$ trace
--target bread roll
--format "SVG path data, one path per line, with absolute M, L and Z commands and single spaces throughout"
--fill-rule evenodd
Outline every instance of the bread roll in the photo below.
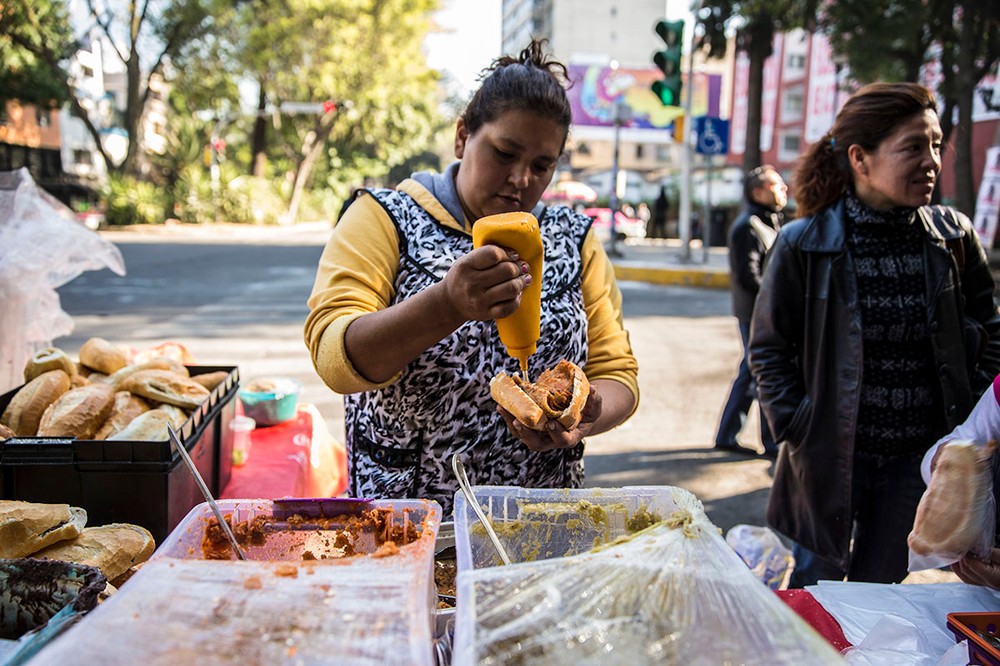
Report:
M 91 439 L 110 415 L 115 403 L 115 391 L 111 386 L 101 383 L 93 383 L 68 391 L 46 409 L 39 424 L 38 435 L 46 437 L 75 437 L 79 439 Z
M 992 480 L 989 471 L 990 459 L 997 444 L 991 441 L 985 446 L 979 446 L 974 442 L 957 440 L 946 443 L 940 448 L 930 482 L 919 502 L 912 530 L 907 539 L 910 549 L 920 556 L 951 555 L 956 561 L 984 541 L 984 530 L 992 530 L 993 522 L 986 520 L 985 514 L 992 491 Z M 992 531 L 988 538 L 992 543 Z
M 0 500 L 0 558 L 23 558 L 62 540 L 74 538 L 80 534 L 86 523 L 87 515 L 85 510 L 65 504 L 55 504 L 35 503 L 13 500 Z
M 24 369 L 24 379 L 26 383 L 45 372 L 58 369 L 64 371 L 71 377 L 77 373 L 76 363 L 69 358 L 63 351 L 57 348 L 47 348 L 32 355 L 27 362 Z
M 180 430 L 181 426 L 188 420 L 189 416 L 188 412 L 176 406 L 167 404 L 161 404 L 154 408 L 158 411 L 161 411 L 167 414 L 170 420 L 169 422 L 175 431 Z
M 98 567 L 109 581 L 117 578 L 126 572 L 131 567 L 146 561 L 155 550 L 155 542 L 149 531 L 138 525 L 118 523 L 86 528 L 75 538 L 61 542 L 35 553 L 33 558 L 64 561 Z
M 18 390 L 0 417 L 0 422 L 7 426 L 19 436 L 26 437 L 36 436 L 44 413 L 49 406 L 70 390 L 71 381 L 69 375 L 62 370 L 51 370 L 36 377 Z
M 83 344 L 79 351 L 79 362 L 92 370 L 105 374 L 110 375 L 126 366 L 127 362 L 124 352 L 112 343 L 100 337 L 92 337 Z
M 189 371 L 181 364 L 171 359 L 161 357 L 145 362 L 131 365 L 127 365 L 119 370 L 103 379 L 103 381 L 114 386 L 116 390 L 123 390 L 122 385 L 125 379 L 139 371 L 154 369 L 169 370 L 183 376 L 187 376 Z
M 172 424 L 171 415 L 164 411 L 157 409 L 152 409 L 139 415 L 123 428 L 106 439 L 110 441 L 126 441 L 159 442 L 169 440 L 167 426 Z
M 188 378 L 166 370 L 157 370 L 153 369 L 137 372 L 124 380 L 121 385 L 121 389 L 140 395 L 150 400 L 174 405 L 186 409 L 196 409 L 210 395 L 210 391 L 200 384 Z
M 220 384 L 230 375 L 230 371 L 217 371 L 190 376 L 192 380 L 206 387 L 210 391 L 215 389 Z
M 118 391 L 115 395 L 115 401 L 110 415 L 94 435 L 94 440 L 104 440 L 120 431 L 141 414 L 151 409 L 151 405 L 143 398 L 126 391 Z

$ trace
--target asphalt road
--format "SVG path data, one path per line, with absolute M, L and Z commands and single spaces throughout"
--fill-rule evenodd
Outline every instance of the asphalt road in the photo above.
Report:
M 242 379 L 277 373 L 294 375 L 304 383 L 303 400 L 316 404 L 336 438 L 344 436 L 341 398 L 327 389 L 314 374 L 302 338 L 302 324 L 324 236 L 316 233 L 305 238 L 266 236 L 245 238 L 139 235 L 120 232 L 104 234 L 121 249 L 128 273 L 122 278 L 107 270 L 87 272 L 59 289 L 62 305 L 76 322 L 73 334 L 54 343 L 74 355 L 85 339 L 96 335 L 141 349 L 168 340 L 184 343 L 201 365 L 238 365 Z M 632 419 L 616 430 L 588 440 L 586 460 L 588 486 L 675 485 L 691 490 L 704 502 L 710 518 L 724 531 L 736 523 L 762 524 L 769 481 L 770 462 L 711 451 L 715 426 L 740 354 L 735 322 L 730 316 L 728 291 L 623 282 L 625 319 L 640 366 L 641 404 Z

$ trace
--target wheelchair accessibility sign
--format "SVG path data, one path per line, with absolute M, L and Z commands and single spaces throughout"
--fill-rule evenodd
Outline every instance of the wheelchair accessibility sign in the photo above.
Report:
M 729 121 L 710 116 L 702 116 L 694 118 L 694 126 L 696 137 L 695 149 L 698 154 L 711 155 L 725 155 L 728 151 Z

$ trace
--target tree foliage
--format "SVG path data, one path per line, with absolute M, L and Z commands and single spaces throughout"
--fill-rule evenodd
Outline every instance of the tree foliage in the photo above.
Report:
M 695 47 L 707 49 L 709 57 L 721 58 L 725 54 L 728 38 L 735 32 L 737 50 L 745 52 L 749 60 L 748 93 L 747 143 L 744 153 L 744 169 L 750 169 L 761 164 L 760 135 L 764 63 L 773 51 L 772 44 L 776 33 L 799 27 L 811 28 L 815 9 L 815 0 L 704 0 L 697 11 L 696 19 L 702 33 L 695 43 Z
M 0 4 L 0 104 L 12 99 L 46 108 L 58 107 L 66 99 L 67 93 L 64 78 L 57 66 L 77 49 L 64 3 L 60 0 L 10 0 Z
M 921 80 L 921 68 L 935 59 L 940 78 L 931 82 L 937 89 L 941 111 L 942 127 L 954 150 L 954 165 L 956 180 L 956 207 L 971 215 L 976 204 L 972 172 L 972 114 L 978 82 L 990 71 L 995 71 L 1000 55 L 1000 3 L 974 0 L 839 0 L 825 5 L 819 25 L 828 35 L 834 52 L 847 62 L 852 78 L 862 83 L 880 80 Z

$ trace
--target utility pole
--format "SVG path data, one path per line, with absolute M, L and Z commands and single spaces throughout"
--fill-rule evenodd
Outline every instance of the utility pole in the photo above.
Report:
M 688 263 L 691 259 L 691 207 L 692 199 L 691 195 L 692 181 L 692 148 L 690 139 L 692 114 L 694 55 L 690 47 L 688 66 L 686 92 L 684 100 L 684 120 L 682 140 L 682 181 L 680 189 L 679 227 L 682 250 L 682 260 Z
M 609 203 L 611 215 L 610 224 L 610 236 L 607 253 L 611 257 L 618 257 L 623 256 L 618 248 L 617 243 L 616 214 L 619 207 L 618 190 L 619 162 L 620 136 L 620 128 L 623 122 L 627 122 L 631 116 L 630 107 L 617 100 L 614 107 L 614 130 L 613 157 L 611 175 L 611 189 L 609 199 Z

